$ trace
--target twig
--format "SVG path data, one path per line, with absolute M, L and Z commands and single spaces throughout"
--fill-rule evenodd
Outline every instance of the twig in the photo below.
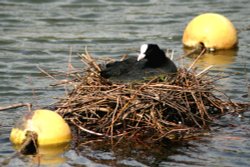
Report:
M 197 57 L 193 62 L 188 69 L 188 71 L 190 71 L 196 63 L 201 56 L 206 52 L 206 48 L 203 48 L 199 55 Z
M 37 67 L 39 70 L 50 78 L 51 78 L 57 81 L 57 79 L 44 70 L 37 65 Z
M 31 112 L 31 110 L 32 104 L 30 103 L 17 103 L 19 104 L 15 104 L 8 106 L 4 107 L 0 107 L 0 111 L 4 110 L 15 109 L 13 108 L 25 107 L 23 106 L 27 107 L 29 112 Z
M 179 60 L 189 56 L 201 50 L 201 47 L 198 47 L 190 51 L 185 54 L 180 56 L 179 58 L 175 59 L 175 61 L 179 61 Z
M 207 67 L 203 70 L 197 74 L 196 73 L 196 77 L 197 77 L 202 74 L 203 74 L 209 70 L 214 66 L 212 65 L 211 65 Z
M 91 134 L 99 136 L 106 136 L 104 134 L 98 133 L 87 129 L 79 125 L 75 122 L 72 120 L 71 122 L 76 126 L 83 131 L 84 131 Z
M 87 49 L 87 47 L 85 47 L 85 54 L 83 54 L 81 55 L 90 67 L 95 67 L 93 68 L 97 70 L 97 72 L 98 72 L 102 71 L 101 70 L 99 66 L 97 65 L 95 61 L 88 52 Z

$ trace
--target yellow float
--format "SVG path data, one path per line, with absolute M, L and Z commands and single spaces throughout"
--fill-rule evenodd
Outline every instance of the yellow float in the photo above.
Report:
M 10 136 L 10 140 L 13 144 L 18 145 L 22 145 L 26 139 L 27 135 L 26 137 L 27 132 L 35 132 L 37 135 L 37 142 L 38 146 L 59 145 L 66 143 L 69 143 L 71 139 L 71 131 L 68 124 L 65 121 L 60 115 L 55 112 L 48 110 L 37 110 L 33 112 L 26 115 L 19 121 L 18 122 L 12 130 Z
M 237 32 L 234 26 L 229 19 L 222 15 L 214 13 L 206 13 L 198 16 L 191 20 L 186 27 L 184 32 L 183 35 L 182 41 L 185 47 L 196 47 L 201 44 L 202 44 L 207 48 L 212 49 L 210 50 L 227 49 L 233 48 L 237 46 L 238 39 L 237 38 Z

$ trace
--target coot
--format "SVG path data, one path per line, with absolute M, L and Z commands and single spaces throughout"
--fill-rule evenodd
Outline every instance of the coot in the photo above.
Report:
M 118 61 L 110 63 L 109 62 L 103 70 L 102 68 L 101 75 L 102 77 L 112 79 L 110 80 L 124 82 L 139 80 L 143 80 L 148 78 L 154 76 L 167 73 L 172 74 L 176 73 L 177 72 L 177 68 L 173 61 L 172 61 L 166 56 L 164 51 L 160 49 L 158 45 L 154 44 L 143 44 L 140 48 L 140 54 L 136 57 L 132 56 L 122 61 Z

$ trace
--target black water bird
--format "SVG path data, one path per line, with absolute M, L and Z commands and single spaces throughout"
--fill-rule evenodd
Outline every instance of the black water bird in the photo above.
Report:
M 140 52 L 138 56 L 139 57 L 131 56 L 126 59 L 122 61 L 117 61 L 110 63 L 109 62 L 103 70 L 102 68 L 101 75 L 102 77 L 111 79 L 112 80 L 124 82 L 138 80 L 143 80 L 157 75 L 169 73 L 167 74 L 173 74 L 177 72 L 177 68 L 173 61 L 172 61 L 166 56 L 164 51 L 160 49 L 158 45 L 154 44 L 143 44 L 140 48 Z

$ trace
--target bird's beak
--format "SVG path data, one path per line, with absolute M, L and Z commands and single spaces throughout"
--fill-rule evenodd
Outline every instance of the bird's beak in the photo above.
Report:
M 147 56 L 144 54 L 140 53 L 139 55 L 138 53 L 137 61 L 139 61 L 145 58 Z

